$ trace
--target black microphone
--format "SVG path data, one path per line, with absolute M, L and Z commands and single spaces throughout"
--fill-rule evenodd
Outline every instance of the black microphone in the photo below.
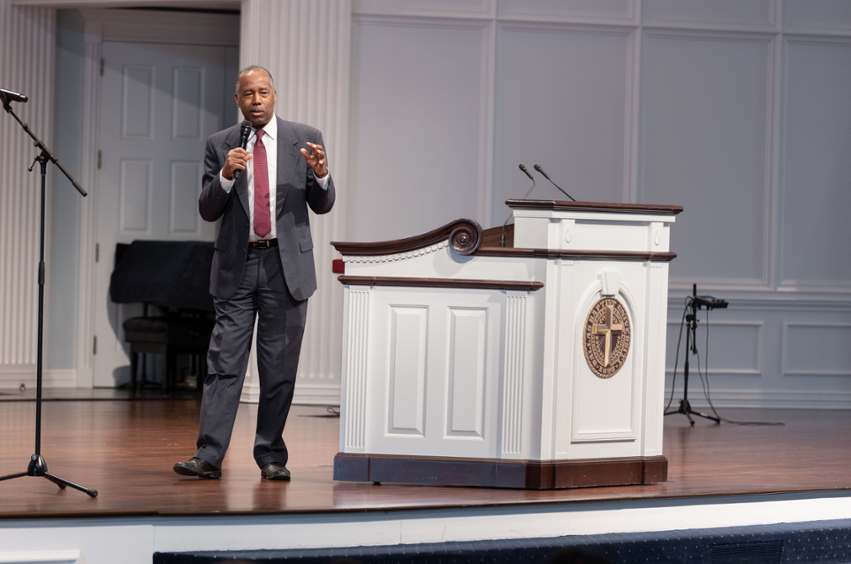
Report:
M 727 308 L 729 304 L 726 300 L 716 298 L 712 296 L 692 296 L 692 304 L 698 309 L 705 307 L 708 311 L 716 308 Z
M 245 150 L 251 133 L 252 125 L 248 120 L 242 122 L 240 130 L 240 141 L 239 146 Z M 235 170 L 233 178 L 235 182 L 237 180 L 242 170 Z
M 13 92 L 0 88 L 0 99 L 7 101 L 12 101 L 24 103 L 28 102 L 28 97 L 25 95 Z
M 519 166 L 520 170 L 524 172 L 533 182 L 532 186 L 523 197 L 522 199 L 526 199 L 529 194 L 531 193 L 535 186 L 535 180 L 528 170 L 522 162 Z M 505 247 L 505 232 L 507 224 L 511 217 L 511 211 L 504 223 L 500 239 L 500 247 Z
M 535 163 L 534 168 L 540 173 L 549 181 L 560 191 L 573 201 L 575 202 L 576 200 L 552 181 L 552 180 L 541 167 L 541 166 Z

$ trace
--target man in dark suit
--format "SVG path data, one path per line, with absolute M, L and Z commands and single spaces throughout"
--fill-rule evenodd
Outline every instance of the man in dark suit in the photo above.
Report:
M 309 298 L 317 287 L 307 206 L 319 215 L 331 210 L 336 194 L 327 165 L 321 133 L 310 126 L 284 121 L 274 115 L 276 93 L 270 72 L 254 65 L 239 72 L 234 98 L 245 119 L 252 125 L 246 148 L 240 147 L 240 125 L 213 134 L 207 141 L 202 192 L 199 203 L 200 214 L 207 222 L 223 218 L 216 244 L 210 286 L 216 308 L 216 321 L 208 353 L 208 375 L 204 384 L 197 452 L 191 460 L 177 463 L 173 469 L 178 474 L 203 478 L 219 478 L 234 423 L 249 356 L 254 323 L 257 317 L 257 355 L 260 390 L 254 456 L 264 479 L 287 480 L 291 477 L 286 467 L 288 455 L 282 435 L 292 399 Z

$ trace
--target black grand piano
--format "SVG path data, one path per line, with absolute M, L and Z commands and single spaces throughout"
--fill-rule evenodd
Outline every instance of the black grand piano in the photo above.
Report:
M 165 362 L 162 385 L 164 391 L 171 392 L 177 382 L 177 355 L 190 355 L 190 368 L 196 376 L 199 388 L 206 376 L 206 354 L 214 323 L 213 300 L 208 290 L 210 273 L 214 249 L 212 242 L 185 241 L 135 241 L 130 244 L 119 244 L 116 249 L 115 267 L 110 281 L 110 299 L 117 304 L 143 303 L 144 316 L 127 319 L 123 324 L 126 342 L 130 345 L 131 359 L 131 373 L 130 388 L 135 391 L 147 384 L 145 354 L 160 354 Z M 147 315 L 152 306 L 158 310 L 157 315 Z M 141 378 L 138 377 L 141 358 Z

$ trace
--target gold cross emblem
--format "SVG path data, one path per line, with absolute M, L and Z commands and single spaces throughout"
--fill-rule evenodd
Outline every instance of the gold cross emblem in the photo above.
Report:
M 605 324 L 594 324 L 593 335 L 603 335 L 605 339 L 604 352 L 604 366 L 608 368 L 611 364 L 612 340 L 612 335 L 620 335 L 623 330 L 623 324 L 613 324 L 613 310 L 612 306 L 606 306 Z

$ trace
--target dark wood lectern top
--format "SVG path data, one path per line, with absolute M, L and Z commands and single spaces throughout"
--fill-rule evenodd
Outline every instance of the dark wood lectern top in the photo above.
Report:
M 681 206 L 650 205 L 644 204 L 618 203 L 582 202 L 547 200 L 508 199 L 505 204 L 512 209 L 538 209 L 558 211 L 567 211 L 610 212 L 619 213 L 676 215 L 684 210 Z

